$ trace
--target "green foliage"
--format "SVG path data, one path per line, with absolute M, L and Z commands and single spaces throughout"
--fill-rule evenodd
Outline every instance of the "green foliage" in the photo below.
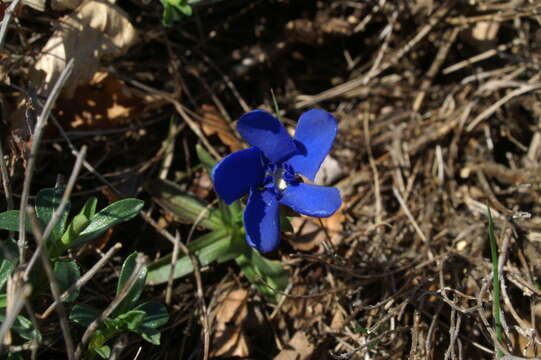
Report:
M 74 216 L 70 224 L 66 227 L 70 207 L 68 203 L 46 242 L 48 253 L 53 259 L 61 255 L 69 248 L 79 246 L 98 237 L 110 228 L 122 222 L 128 221 L 137 215 L 144 205 L 142 200 L 130 198 L 117 201 L 96 213 L 97 198 L 91 197 L 85 204 L 78 214 Z M 36 198 L 35 212 L 43 231 L 60 204 L 61 199 L 65 188 L 47 188 L 39 191 Z M 0 214 L 0 229 L 17 232 L 19 227 L 19 210 L 10 210 Z M 31 232 L 30 223 L 27 218 L 26 231 Z
M 18 315 L 15 319 L 11 328 L 18 336 L 25 340 L 31 340 L 36 339 L 39 343 L 41 340 L 41 333 L 36 329 L 34 327 L 32 323 L 29 319 L 22 315 Z M 2 304 L 0 312 L 0 324 L 4 322 L 6 318 L 5 309 L 5 297 L 1 302 Z
M 80 271 L 79 267 L 75 261 L 71 260 L 59 260 L 54 262 L 54 273 L 59 285 L 61 294 L 62 293 L 67 290 L 79 280 L 80 276 Z M 64 302 L 73 302 L 77 298 L 79 294 L 79 290 L 77 290 L 70 294 L 70 296 Z
M 185 221 L 197 222 L 198 226 L 211 231 L 190 242 L 187 247 L 197 259 L 200 266 L 205 266 L 215 262 L 220 263 L 234 259 L 241 269 L 246 277 L 269 301 L 277 303 L 281 297 L 288 283 L 288 274 L 278 261 L 272 261 L 267 259 L 246 244 L 243 223 L 243 206 L 239 200 L 228 207 L 222 200 L 218 202 L 218 209 L 211 209 L 209 204 L 195 198 L 183 191 L 176 184 L 159 180 L 151 185 L 149 191 L 160 205 Z M 171 255 L 167 255 L 149 266 L 147 283 L 154 285 L 167 282 L 171 273 L 174 279 L 188 275 L 194 271 L 191 259 L 187 256 L 181 254 L 173 266 L 171 262 Z M 202 165 L 210 173 L 215 162 L 212 158 L 201 146 L 197 146 L 196 150 Z M 285 217 L 284 221 L 289 223 Z
M 139 299 L 144 288 L 147 275 L 147 269 L 146 266 L 139 272 L 135 281 L 121 303 L 120 302 L 111 315 L 121 314 L 133 308 L 136 303 Z M 137 254 L 135 251 L 126 259 L 121 270 L 120 276 L 117 284 L 116 293 L 117 297 L 123 291 L 132 275 L 136 269 L 136 260 Z
M 192 8 L 190 4 L 200 1 L 198 0 L 161 0 L 163 7 L 162 24 L 167 27 L 172 26 L 174 22 L 179 22 L 184 18 L 192 15 Z
M 42 229 L 45 229 L 52 218 L 54 212 L 60 205 L 64 191 L 64 188 L 57 187 L 59 188 L 46 188 L 39 191 L 36 198 L 35 212 Z M 69 202 L 68 202 L 59 220 L 55 225 L 47 241 L 52 244 L 57 243 L 61 238 L 65 228 L 70 206 Z
M 18 255 L 18 249 L 16 245 L 13 241 L 10 240 L 0 243 L 0 290 L 2 289 L 6 282 L 9 276 L 15 268 Z
M 147 270 L 145 265 L 136 276 L 135 281 L 129 289 L 125 289 L 137 266 L 136 260 L 138 253 L 134 252 L 124 261 L 119 278 L 116 291 L 117 296 L 127 290 L 126 296 L 113 311 L 109 317 L 104 320 L 89 341 L 88 350 L 91 354 L 96 354 L 105 359 L 110 356 L 111 350 L 106 342 L 125 332 L 131 332 L 139 334 L 143 339 L 155 345 L 159 345 L 161 333 L 157 328 L 167 323 L 169 319 L 169 315 L 165 306 L 158 303 L 148 302 L 135 306 L 141 295 L 146 281 Z M 69 315 L 70 320 L 87 328 L 94 321 L 100 317 L 100 311 L 88 305 L 76 304 Z

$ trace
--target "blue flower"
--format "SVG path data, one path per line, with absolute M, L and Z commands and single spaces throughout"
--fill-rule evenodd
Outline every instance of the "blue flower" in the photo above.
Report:
M 336 135 L 337 128 L 336 119 L 329 112 L 314 109 L 303 113 L 299 119 L 294 138 L 289 135 L 283 125 L 271 114 L 262 110 L 254 110 L 243 115 L 237 123 L 237 128 L 240 134 L 252 147 L 232 153 L 224 158 L 213 168 L 212 176 L 216 192 L 229 205 L 249 192 L 249 196 L 244 215 L 247 243 L 264 253 L 274 250 L 279 245 L 279 204 L 285 205 L 301 214 L 317 217 L 329 217 L 341 206 L 340 192 L 335 188 L 315 185 L 302 182 L 299 174 L 313 182 L 322 162 L 329 152 Z

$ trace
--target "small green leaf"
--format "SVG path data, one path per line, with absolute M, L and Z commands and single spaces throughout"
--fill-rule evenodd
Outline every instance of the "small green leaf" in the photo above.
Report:
M 119 315 L 116 319 L 123 325 L 121 326 L 131 330 L 133 330 L 141 326 L 145 318 L 146 314 L 143 310 L 136 310 L 134 309 Z
M 57 209 L 61 202 L 63 194 L 65 189 L 62 187 L 57 188 L 46 188 L 39 191 L 36 198 L 36 203 L 35 207 L 36 215 L 38 218 L 43 229 L 45 229 L 52 217 L 55 210 Z M 55 245 L 61 238 L 65 228 L 70 206 L 69 201 L 60 218 L 54 227 L 47 242 L 49 244 Z
M 5 294 L 0 294 L 0 309 L 5 308 L 7 305 L 7 295 Z
M 73 308 L 69 316 L 69 319 L 74 322 L 87 328 L 92 322 L 98 318 L 102 314 L 98 310 L 88 305 L 82 304 L 76 304 Z
M 104 319 L 103 324 L 105 327 L 104 334 L 106 329 L 108 334 L 115 334 L 122 331 L 127 327 L 123 326 L 125 325 L 123 321 L 117 318 L 111 319 L 113 318 L 108 318 Z
M 1 243 L 0 246 L 0 290 L 1 290 L 14 269 L 16 265 L 18 256 L 18 249 L 16 244 L 13 241 L 9 240 Z
M 34 328 L 32 322 L 27 318 L 22 315 L 18 315 L 13 323 L 11 329 L 16 333 L 22 338 L 26 340 L 31 340 L 36 339 L 39 343 L 41 340 L 41 334 L 38 330 Z M 0 313 L 0 324 L 5 321 L 5 310 Z
M 137 276 L 137 278 L 127 294 L 124 298 L 117 306 L 110 316 L 114 317 L 127 311 L 131 310 L 139 299 L 144 288 L 147 275 L 147 268 L 145 265 Z M 124 288 L 137 266 L 136 261 L 138 253 L 134 252 L 126 259 L 122 267 L 117 285 L 116 294 L 118 296 Z
M 221 218 L 220 213 L 217 209 L 213 209 L 205 202 L 183 191 L 175 184 L 166 180 L 156 180 L 149 184 L 147 190 L 158 204 L 178 217 L 180 221 L 192 223 L 197 220 L 199 225 L 210 230 L 216 230 L 223 229 L 224 225 Z
M 9 231 L 18 232 L 19 230 L 19 210 L 11 210 L 0 213 L 0 229 Z M 32 231 L 30 220 L 26 216 L 26 232 L 31 233 Z
M 111 355 L 111 350 L 109 346 L 105 345 L 102 346 L 94 349 L 94 352 L 104 359 L 109 359 Z
M 169 316 L 166 308 L 163 304 L 154 302 L 149 302 L 138 305 L 133 311 L 142 311 L 145 313 L 145 317 L 141 325 L 150 328 L 157 328 L 165 324 L 169 321 Z
M 244 252 L 247 245 L 240 243 L 231 241 L 231 236 L 222 232 L 212 232 L 198 239 L 191 244 L 204 245 L 193 250 L 189 247 L 192 252 L 197 258 L 200 266 L 205 266 L 215 261 L 220 262 L 225 262 L 238 256 Z M 171 257 L 168 255 L 149 266 L 149 272 L 147 282 L 150 286 L 168 282 L 171 266 Z M 174 267 L 173 274 L 173 278 L 176 279 L 193 272 L 193 268 L 191 260 L 188 256 L 180 256 Z
M 95 197 L 90 197 L 85 203 L 79 213 L 80 214 L 84 215 L 85 217 L 89 219 L 93 217 L 94 216 L 96 212 L 97 202 L 97 198 Z
M 211 173 L 212 169 L 216 164 L 217 163 L 212 157 L 204 148 L 203 146 L 198 143 L 196 146 L 196 152 L 199 160 L 207 170 Z
M 255 285 L 258 289 L 266 298 L 275 303 L 278 303 L 282 296 L 281 292 L 285 291 L 288 283 L 288 273 L 283 268 L 280 262 L 267 259 L 253 249 L 252 249 L 236 258 L 236 262 L 241 268 L 247 279 Z
M 92 216 L 88 225 L 69 246 L 72 247 L 77 246 L 96 238 L 103 234 L 108 229 L 119 223 L 127 221 L 136 216 L 142 208 L 145 203 L 141 200 L 132 198 L 128 198 L 116 202 L 108 206 Z
M 68 247 L 77 240 L 80 233 L 87 227 L 90 222 L 89 218 L 88 218 L 83 214 L 79 214 L 74 216 L 71 222 L 68 226 L 61 239 L 62 247 Z
M 79 280 L 80 276 L 80 271 L 79 267 L 75 261 L 71 260 L 59 260 L 54 263 L 54 272 L 60 288 L 61 294 L 68 289 Z M 77 298 L 79 294 L 79 290 L 75 290 L 64 302 L 73 302 Z
M 135 330 L 136 333 L 140 334 L 143 338 L 145 340 L 155 345 L 160 345 L 160 340 L 161 334 L 159 330 L 152 328 L 142 326 Z
M 7 360 L 24 360 L 23 353 L 24 352 L 21 351 L 17 352 L 12 352 L 8 353 L 7 358 Z

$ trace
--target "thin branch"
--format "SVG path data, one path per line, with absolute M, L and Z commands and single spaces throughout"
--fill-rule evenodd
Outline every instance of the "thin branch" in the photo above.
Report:
M 87 147 L 83 146 L 77 158 L 65 190 L 63 196 L 59 205 L 54 211 L 49 222 L 46 227 L 45 231 L 43 232 L 42 236 L 45 242 L 47 241 L 56 224 L 57 224 L 61 217 L 68 203 L 69 198 L 71 194 L 79 173 L 86 154 Z M 25 280 L 28 279 L 30 273 L 35 263 L 38 256 L 40 256 L 41 248 L 42 247 L 38 247 L 34 253 L 25 271 Z
M 0 49 L 2 49 L 4 44 L 5 34 L 6 36 L 8 26 L 11 20 L 11 18 L 17 7 L 20 1 L 21 0 L 16 0 L 14 1 L 13 1 L 5 12 L 4 15 L 1 27 L 0 28 Z
M 32 139 L 32 145 L 29 158 L 23 185 L 23 188 L 21 197 L 19 217 L 19 237 L 17 245 L 18 245 L 20 256 L 20 263 L 25 264 L 26 231 L 25 233 L 26 215 L 26 209 L 28 205 L 31 181 L 32 181 L 35 165 L 37 155 L 41 141 L 42 133 L 53 106 L 60 93 L 62 88 L 69 77 L 73 69 L 74 60 L 72 58 L 63 70 L 53 88 L 46 102 L 38 119 Z
M 190 258 L 194 272 L 194 276 L 196 281 L 198 302 L 202 313 L 202 322 L 204 337 L 204 350 L 203 359 L 207 360 L 209 355 L 210 343 L 210 330 L 206 304 L 204 300 L 202 281 L 197 258 L 192 253 L 185 244 L 179 241 L 176 241 L 175 237 L 167 231 L 159 226 L 149 215 L 141 211 L 140 214 L 143 218 L 146 221 L 159 233 L 174 245 L 178 245 L 183 253 Z M 200 222 L 199 216 L 195 223 Z M 204 210 L 200 213 L 206 213 Z M 200 215 L 201 219 L 204 217 Z
M 69 288 L 60 296 L 60 301 L 64 301 L 72 294 L 77 290 L 81 288 L 102 268 L 104 264 L 112 258 L 112 256 L 123 246 L 119 243 L 117 243 L 112 246 L 102 258 L 89 270 L 82 276 Z M 37 316 L 39 319 L 43 319 L 47 318 L 50 314 L 57 306 L 58 302 L 55 300 L 42 314 Z
M 62 302 L 59 301 L 60 295 L 60 288 L 52 268 L 45 243 L 45 239 L 41 232 L 38 220 L 32 207 L 28 207 L 27 211 L 31 221 L 32 229 L 33 234 L 38 246 L 37 252 L 39 251 L 43 267 L 48 280 L 53 297 L 59 304 L 56 309 L 59 315 L 60 325 L 62 331 L 67 352 L 68 360 L 74 360 L 74 346 L 72 337 L 70 331 L 66 310 Z
M 13 197 L 11 187 L 11 185 L 7 168 L 4 157 L 1 138 L 0 136 L 0 175 L 2 178 L 2 183 L 6 199 L 7 205 L 7 210 L 12 210 L 14 207 Z
M 14 301 L 10 309 L 6 314 L 5 318 L 0 327 L 0 350 L 4 343 L 4 338 L 10 328 L 22 309 L 26 300 L 31 293 L 32 286 L 28 284 L 26 284 L 20 288 L 20 290 L 15 293 Z
M 118 295 L 113 300 L 108 307 L 104 310 L 100 316 L 89 325 L 82 338 L 75 352 L 75 360 L 81 359 L 83 350 L 86 346 L 95 332 L 106 318 L 110 316 L 123 299 L 127 296 L 129 292 L 137 280 L 141 271 L 146 263 L 145 255 L 139 254 L 136 258 L 136 265 L 134 270 L 127 282 Z

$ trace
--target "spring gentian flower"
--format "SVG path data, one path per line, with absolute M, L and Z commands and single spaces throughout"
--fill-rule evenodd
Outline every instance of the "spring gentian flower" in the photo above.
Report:
M 317 217 L 329 217 L 341 206 L 340 192 L 335 188 L 314 185 L 303 182 L 299 174 L 313 182 L 322 162 L 329 152 L 336 135 L 337 128 L 336 119 L 329 112 L 314 109 L 303 113 L 299 119 L 294 138 L 290 136 L 282 124 L 268 112 L 261 110 L 254 110 L 243 115 L 237 123 L 237 128 L 240 134 L 252 147 L 232 153 L 224 158 L 213 168 L 212 175 L 215 189 L 219 196 L 229 205 L 249 192 L 249 196 L 244 216 L 247 243 L 263 253 L 271 251 L 279 245 L 279 204 L 285 205 L 301 214 Z

